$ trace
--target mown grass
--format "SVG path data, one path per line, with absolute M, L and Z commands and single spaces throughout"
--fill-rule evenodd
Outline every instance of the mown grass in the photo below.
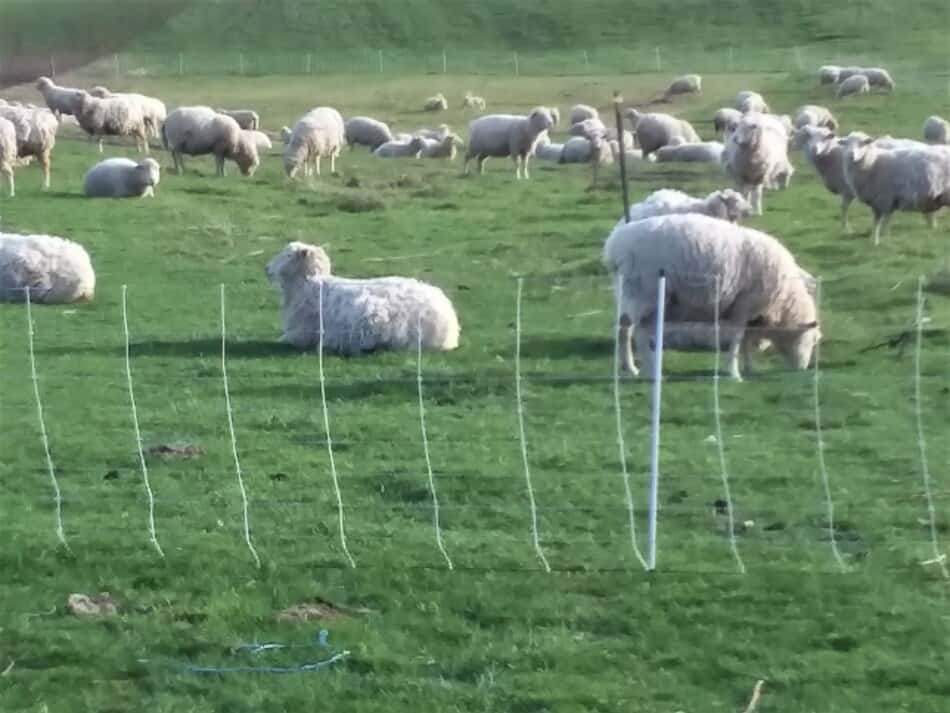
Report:
M 786 373 L 767 357 L 746 384 L 722 383 L 723 431 L 747 575 L 738 575 L 726 535 L 712 411 L 711 355 L 669 354 L 664 392 L 659 572 L 645 575 L 631 551 L 612 402 L 612 300 L 598 261 L 602 240 L 620 212 L 616 189 L 588 190 L 588 170 L 536 165 L 531 182 L 515 183 L 509 163 L 494 161 L 484 177 L 460 178 L 458 164 L 380 161 L 358 150 L 341 158 L 339 175 L 289 187 L 272 155 L 253 179 L 215 178 L 209 160 L 194 160 L 185 176 L 166 174 L 154 201 L 90 201 L 78 197 L 82 174 L 98 158 L 87 143 L 64 138 L 57 149 L 53 191 L 42 195 L 35 170 L 20 170 L 18 198 L 0 202 L 4 229 L 66 235 L 89 247 L 100 279 L 91 305 L 34 308 L 37 366 L 70 549 L 56 547 L 51 494 L 35 413 L 22 305 L 0 309 L 0 542 L 4 610 L 0 630 L 0 699 L 2 711 L 340 711 L 732 711 L 742 709 L 756 678 L 768 679 L 762 712 L 944 711 L 948 694 L 946 585 L 932 567 L 914 419 L 912 351 L 864 350 L 914 322 L 916 279 L 947 260 L 947 223 L 931 234 L 917 215 L 898 215 L 884 244 L 871 249 L 866 210 L 855 208 L 856 236 L 839 235 L 836 202 L 802 163 L 789 191 L 767 195 L 765 216 L 750 223 L 776 234 L 824 284 L 823 426 L 841 549 L 850 571 L 841 574 L 833 560 L 817 463 L 811 375 Z M 463 345 L 456 353 L 424 355 L 424 401 L 446 547 L 456 568 L 449 572 L 436 545 L 420 430 L 414 354 L 325 359 L 327 402 L 349 547 L 358 567 L 350 569 L 341 550 L 315 357 L 279 347 L 278 299 L 262 274 L 265 261 L 291 239 L 322 243 L 343 275 L 407 274 L 433 281 L 451 294 L 463 323 Z M 523 110 L 541 102 L 605 104 L 615 86 L 634 102 L 654 95 L 666 76 L 504 79 L 468 76 L 355 82 L 352 78 L 135 80 L 134 87 L 176 104 L 256 105 L 272 131 L 318 102 L 339 106 L 346 115 L 373 114 L 405 129 L 444 120 L 464 127 L 461 112 L 435 117 L 412 110 L 433 90 L 482 92 L 493 110 Z M 948 537 L 948 339 L 935 329 L 924 339 L 922 405 L 941 541 Z M 828 97 L 802 75 L 707 76 L 703 97 L 675 107 L 711 136 L 708 116 L 740 87 L 757 87 L 781 110 Z M 182 665 L 293 663 L 325 655 L 305 648 L 253 656 L 228 650 L 250 640 L 307 643 L 324 626 L 333 646 L 351 650 L 349 662 L 319 674 L 203 676 L 181 670 Z M 832 105 L 847 128 L 916 136 L 935 96 L 905 90 Z M 198 457 L 147 456 L 164 561 L 152 549 L 125 382 L 120 298 L 127 283 L 133 376 L 145 447 L 197 445 Z M 229 370 L 239 451 L 250 498 L 251 531 L 264 565 L 257 571 L 241 537 L 241 504 L 231 456 L 220 370 L 219 282 L 227 286 Z M 544 574 L 534 553 L 518 432 L 513 360 L 516 276 L 524 277 L 522 360 L 527 441 L 542 546 L 555 572 Z M 643 543 L 650 387 L 629 381 L 622 386 L 626 443 Z M 724 183 L 711 168 L 633 166 L 632 197 L 669 185 L 701 194 Z M 300 625 L 277 621 L 277 611 L 318 598 L 373 611 Z M 119 618 L 88 622 L 65 613 L 68 593 L 109 591 L 120 605 Z M 948 297 L 927 295 L 934 328 L 950 324 Z

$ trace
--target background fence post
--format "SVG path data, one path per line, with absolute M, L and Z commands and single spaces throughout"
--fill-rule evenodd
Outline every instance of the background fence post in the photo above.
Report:
M 520 76 L 519 60 L 517 50 L 513 54 L 515 72 L 516 76 Z
M 656 70 L 658 73 L 662 71 L 661 56 L 661 52 L 659 47 L 655 47 L 655 54 Z
M 383 53 L 381 49 L 379 49 L 378 52 L 378 61 L 379 73 L 383 73 Z
M 306 71 L 307 75 L 312 74 L 312 54 L 307 52 L 306 59 Z
M 114 56 L 114 65 L 115 75 L 118 79 L 121 75 L 119 55 L 116 53 Z
M 178 70 L 179 76 L 183 76 L 183 67 L 184 69 L 183 60 L 183 54 L 179 52 L 178 57 Z
M 443 74 L 447 74 L 447 54 L 445 49 L 443 47 L 442 56 L 442 68 Z
M 54 56 L 50 56 L 50 66 L 51 78 L 55 79 L 56 75 L 56 71 L 55 58 Z

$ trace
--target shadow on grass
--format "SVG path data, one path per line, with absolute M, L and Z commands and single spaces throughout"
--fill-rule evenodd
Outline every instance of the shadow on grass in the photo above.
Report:
M 148 357 L 164 357 L 197 358 L 219 357 L 221 352 L 221 342 L 219 338 L 201 338 L 190 340 L 168 341 L 155 340 L 134 342 L 130 345 L 130 354 L 133 358 Z M 236 341 L 228 341 L 227 354 L 229 358 L 240 359 L 248 359 L 272 357 L 290 357 L 300 355 L 300 351 L 288 345 L 280 343 L 276 339 L 271 341 L 258 340 Z M 103 356 L 124 357 L 124 345 L 113 344 L 104 345 L 56 346 L 36 349 L 38 353 L 55 356 L 64 356 L 80 354 L 99 354 Z

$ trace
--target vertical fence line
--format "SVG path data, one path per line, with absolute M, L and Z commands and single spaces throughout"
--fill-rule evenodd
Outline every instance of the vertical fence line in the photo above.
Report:
M 178 52 L 178 73 L 181 77 L 184 73 L 184 69 L 183 54 Z
M 50 66 L 51 78 L 55 80 L 56 74 L 56 70 L 55 57 L 51 55 L 50 58 Z
M 728 69 L 731 73 L 734 68 L 734 48 L 730 46 L 728 56 Z
M 28 348 L 32 383 L 36 406 L 41 438 L 49 477 L 54 493 L 55 502 L 56 534 L 60 543 L 68 549 L 68 545 L 65 537 L 62 513 L 62 497 L 51 454 L 48 435 L 40 392 L 35 356 L 35 335 L 32 311 L 30 288 L 24 288 L 27 322 Z
M 516 76 L 520 76 L 519 58 L 517 51 L 513 52 L 514 68 Z
M 649 568 L 638 546 L 636 533 L 635 508 L 626 455 L 621 398 L 620 397 L 620 377 L 621 361 L 626 345 L 621 342 L 619 325 L 622 316 L 623 278 L 618 273 L 616 289 L 617 317 L 615 327 L 616 334 L 613 377 L 613 394 L 616 425 L 616 434 L 624 493 L 628 516 L 631 546 L 635 556 L 645 570 Z M 627 339 L 631 338 L 628 333 Z
M 150 541 L 160 556 L 164 558 L 164 553 L 157 539 L 155 524 L 155 506 L 154 495 L 150 484 L 148 468 L 144 452 L 134 393 L 130 352 L 130 336 L 128 322 L 127 295 L 127 285 L 123 284 L 121 290 L 121 307 L 124 336 L 124 345 L 125 367 L 130 405 L 136 443 L 143 479 L 148 501 L 148 526 Z
M 820 476 L 822 481 L 826 504 L 830 544 L 834 557 L 842 571 L 847 571 L 847 566 L 839 550 L 836 536 L 834 504 L 831 491 L 829 475 L 826 464 L 822 425 L 820 399 L 820 340 L 815 344 L 814 357 L 813 382 L 813 393 L 816 439 L 816 447 Z M 815 288 L 815 299 L 816 313 L 820 322 L 822 290 L 821 278 L 817 278 Z
M 450 571 L 454 568 L 452 561 L 448 554 L 443 541 L 440 519 L 440 512 L 439 503 L 431 461 L 429 442 L 427 432 L 423 388 L 422 351 L 422 315 L 420 312 L 417 324 L 417 385 L 421 435 L 428 479 L 428 483 L 433 506 L 433 520 L 437 545 Z
M 918 278 L 916 317 L 916 334 L 914 368 L 914 395 L 915 417 L 919 452 L 921 464 L 921 471 L 928 513 L 930 537 L 934 558 L 926 563 L 939 565 L 943 577 L 950 580 L 950 574 L 946 565 L 946 556 L 940 552 L 937 534 L 936 513 L 932 495 L 931 480 L 927 456 L 927 449 L 923 424 L 921 386 L 921 359 L 923 332 L 924 300 L 923 286 L 925 281 L 924 275 Z
M 121 77 L 120 61 L 118 53 L 114 54 L 114 64 L 115 76 L 117 79 Z
M 447 74 L 447 53 L 445 48 L 443 48 L 442 53 L 442 70 L 443 74 Z
M 243 76 L 245 73 L 245 58 L 243 53 L 239 53 L 239 74 Z
M 583 55 L 585 68 L 585 73 L 589 73 L 589 59 L 588 52 L 585 48 L 583 51 Z
M 658 73 L 662 71 L 661 52 L 660 47 L 657 46 L 655 49 L 655 60 L 656 70 Z
M 665 308 L 666 278 L 663 270 L 658 274 L 656 327 L 651 420 L 651 449 L 649 495 L 648 544 L 648 569 L 652 571 L 656 569 L 659 465 L 660 415 L 661 402 L 663 349 L 665 321 Z
M 243 529 L 245 541 L 253 557 L 257 567 L 261 569 L 261 560 L 252 542 L 250 531 L 248 499 L 238 452 L 227 368 L 227 339 L 226 316 L 226 286 L 222 283 L 220 287 L 221 360 L 221 369 L 227 416 L 228 427 L 236 476 L 242 500 L 243 518 Z
M 356 564 L 348 549 L 345 531 L 344 506 L 336 469 L 331 436 L 328 406 L 326 396 L 324 362 L 324 299 L 323 295 L 324 285 L 322 279 L 319 284 L 319 318 L 318 322 L 319 330 L 318 369 L 323 418 L 330 468 L 337 504 L 340 539 L 342 549 L 351 567 L 355 568 Z
M 720 473 L 726 505 L 730 547 L 740 573 L 746 574 L 746 568 L 738 549 L 735 527 L 734 505 L 732 497 L 724 446 L 721 418 L 720 391 L 721 330 L 720 315 L 720 302 L 721 276 L 717 274 L 715 280 L 714 317 L 714 329 L 715 355 L 713 379 L 713 409 L 716 441 L 720 468 Z
M 379 73 L 382 74 L 383 72 L 383 53 L 381 49 L 379 49 L 378 52 L 378 63 Z
M 546 572 L 551 572 L 551 568 L 541 547 L 538 526 L 537 508 L 532 483 L 528 458 L 528 453 L 524 420 L 521 367 L 522 305 L 523 277 L 519 277 L 517 281 L 516 302 L 516 312 L 515 381 L 520 445 L 530 511 L 533 542 L 536 553 Z
M 307 75 L 312 74 L 312 54 L 307 52 L 306 57 L 306 71 Z

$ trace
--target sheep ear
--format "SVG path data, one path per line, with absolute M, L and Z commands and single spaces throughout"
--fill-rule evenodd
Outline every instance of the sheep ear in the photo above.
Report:
M 817 328 L 818 324 L 817 320 L 800 325 L 801 331 L 806 331 Z

